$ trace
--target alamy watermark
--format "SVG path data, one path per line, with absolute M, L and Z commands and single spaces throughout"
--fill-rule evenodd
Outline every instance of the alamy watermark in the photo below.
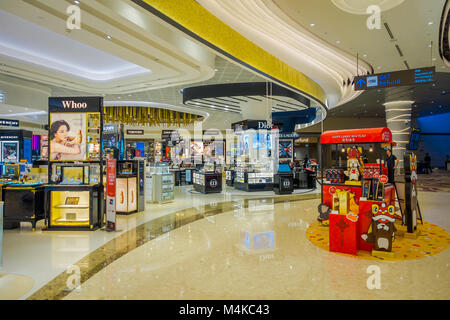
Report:
M 81 10 L 79 6 L 75 5 L 72 5 L 67 7 L 66 12 L 68 16 L 67 20 L 66 21 L 66 25 L 67 29 L 72 30 L 80 30 L 81 28 Z

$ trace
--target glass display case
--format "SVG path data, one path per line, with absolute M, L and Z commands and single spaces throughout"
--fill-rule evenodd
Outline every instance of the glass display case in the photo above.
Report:
M 274 171 L 275 156 L 272 152 L 272 147 L 274 144 L 274 137 L 270 130 L 247 130 L 236 132 L 237 147 L 235 173 L 233 185 L 236 189 L 246 191 L 268 191 L 273 189 L 274 176 L 275 170 Z
M 47 221 L 48 230 L 54 230 L 69 229 L 73 230 L 96 229 L 100 227 L 103 222 L 104 203 L 103 198 L 103 186 L 98 185 L 60 185 L 48 186 L 46 189 L 48 202 L 47 202 L 49 215 L 46 217 Z
M 157 173 L 153 175 L 152 198 L 153 202 L 159 203 L 163 203 L 170 202 L 174 200 L 174 186 L 175 178 L 173 173 Z

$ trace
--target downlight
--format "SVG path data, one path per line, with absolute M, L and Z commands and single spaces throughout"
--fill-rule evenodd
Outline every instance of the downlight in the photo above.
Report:
M 0 91 L 0 103 L 4 103 L 6 99 L 6 97 L 4 93 L 5 92 Z

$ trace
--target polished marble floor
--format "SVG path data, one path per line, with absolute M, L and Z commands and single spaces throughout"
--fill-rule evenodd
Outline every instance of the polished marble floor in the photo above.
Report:
M 275 197 L 272 192 L 252 193 L 236 192 L 229 188 L 222 194 L 203 195 L 189 192 L 190 187 L 177 188 L 176 201 L 165 205 L 150 205 L 145 212 L 118 218 L 118 233 L 108 233 L 103 231 L 87 232 L 31 232 L 26 225 L 20 230 L 5 230 L 4 266 L 0 269 L 0 273 L 13 273 L 28 276 L 34 280 L 33 288 L 20 298 L 31 299 L 450 299 L 450 250 L 423 259 L 391 262 L 362 260 L 331 253 L 313 245 L 305 236 L 306 228 L 317 219 L 318 190 L 295 195 Z M 448 216 L 450 201 L 449 192 L 420 191 L 419 198 L 425 220 L 435 224 L 450 232 L 450 220 Z M 369 267 L 380 269 L 380 289 L 368 289 Z
M 245 208 L 238 206 L 232 210 L 214 216 L 209 219 L 201 219 L 173 230 L 131 251 L 101 270 L 64 298 L 68 299 L 450 299 L 450 250 L 424 259 L 397 262 L 369 261 L 338 255 L 318 248 L 306 239 L 305 230 L 317 217 L 317 199 L 311 200 L 277 202 L 261 201 Z M 366 271 L 373 266 L 380 267 L 380 289 L 369 289 L 367 283 L 371 275 Z M 426 206 L 426 218 L 431 221 L 442 221 L 442 211 L 438 201 L 434 206 Z M 448 219 L 441 226 L 448 231 L 450 227 Z M 249 246 L 245 245 L 247 235 L 251 236 Z M 443 198 L 450 204 L 447 193 Z M 422 193 L 422 198 L 427 198 L 428 194 Z
M 60 274 L 70 272 L 73 265 L 110 241 L 121 237 L 129 240 L 127 232 L 135 230 L 139 226 L 157 219 L 162 218 L 179 211 L 192 208 L 200 210 L 206 205 L 215 206 L 223 202 L 245 199 L 254 199 L 262 197 L 274 197 L 274 192 L 265 192 L 247 193 L 227 187 L 219 194 L 199 194 L 191 192 L 192 186 L 175 187 L 175 201 L 164 204 L 153 204 L 147 203 L 145 211 L 130 215 L 117 215 L 117 232 L 112 233 L 99 230 L 93 232 L 87 231 L 56 231 L 48 232 L 42 231 L 43 221 L 38 222 L 37 231 L 32 232 L 30 223 L 22 223 L 20 229 L 4 230 L 3 249 L 3 264 L 0 268 L 0 275 L 12 275 L 23 276 L 32 281 L 31 289 L 28 282 L 21 299 L 29 298 L 38 290 Z M 8 291 L 7 287 L 13 282 L 0 280 L 0 294 L 3 289 Z M 295 194 L 318 194 L 318 189 L 314 191 L 308 190 L 297 190 Z

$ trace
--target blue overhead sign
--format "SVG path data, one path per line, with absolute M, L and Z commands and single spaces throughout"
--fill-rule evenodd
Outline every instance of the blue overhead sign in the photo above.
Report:
M 425 68 L 421 68 L 378 74 L 363 76 L 359 76 L 354 78 L 354 84 L 355 90 L 364 90 L 376 88 L 381 88 L 399 86 L 407 86 L 423 84 L 428 84 L 434 82 L 435 67 L 427 67 Z

